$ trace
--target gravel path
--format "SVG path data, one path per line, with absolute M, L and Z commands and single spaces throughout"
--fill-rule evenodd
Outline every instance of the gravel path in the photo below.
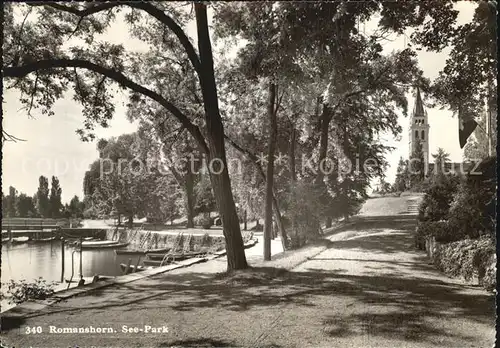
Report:
M 107 288 L 51 306 L 46 313 L 26 320 L 21 329 L 14 329 L 4 335 L 5 341 L 17 347 L 91 347 L 378 347 L 493 347 L 495 331 L 494 298 L 483 290 L 446 277 L 429 264 L 424 254 L 413 250 L 411 230 L 414 226 L 414 217 L 395 216 L 389 217 L 359 217 L 352 226 L 331 234 L 329 245 L 312 246 L 265 264 L 260 261 L 260 247 L 248 255 L 251 265 L 295 268 L 291 272 L 257 268 L 250 272 L 239 272 L 230 277 L 213 276 L 225 269 L 227 261 L 223 258 L 119 286 Z M 117 332 L 104 334 L 49 334 L 49 325 L 60 327 L 110 327 Z M 44 334 L 24 335 L 26 324 L 30 327 L 42 326 Z M 145 325 L 169 328 L 167 333 L 144 332 Z M 137 333 L 122 333 L 123 325 L 144 329 Z M 280 242 L 276 240 L 273 245 L 277 248 Z

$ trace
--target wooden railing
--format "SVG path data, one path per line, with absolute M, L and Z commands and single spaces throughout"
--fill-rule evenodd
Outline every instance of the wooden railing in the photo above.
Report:
M 1 220 L 2 226 L 2 230 L 15 229 L 57 229 L 62 224 L 59 224 L 57 219 L 37 218 L 5 218 Z

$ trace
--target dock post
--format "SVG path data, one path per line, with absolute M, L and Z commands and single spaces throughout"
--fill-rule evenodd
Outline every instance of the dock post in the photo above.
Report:
M 8 229 L 9 241 L 12 241 L 12 229 L 9 225 Z
M 141 257 L 139 254 L 139 256 L 136 263 L 134 270 L 131 272 L 137 272 L 138 267 L 140 262 Z
M 83 238 L 81 235 L 80 240 L 80 278 L 83 279 L 83 274 L 82 269 L 83 269 L 82 265 L 83 266 L 82 258 L 83 242 L 82 244 L 83 240 Z
M 130 257 L 128 260 L 127 266 L 124 273 L 125 275 L 129 273 L 129 271 L 132 259 Z
M 61 256 L 62 260 L 61 269 L 61 283 L 64 283 L 65 264 L 65 244 L 64 237 L 62 237 L 61 240 Z

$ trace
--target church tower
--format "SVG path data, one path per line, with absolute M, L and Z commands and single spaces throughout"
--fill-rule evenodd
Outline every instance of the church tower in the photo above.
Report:
M 421 142 L 424 155 L 424 159 L 426 166 L 429 162 L 429 129 L 430 127 L 428 123 L 427 113 L 424 108 L 419 88 L 417 86 L 417 94 L 413 111 L 410 122 L 411 122 L 409 129 L 409 154 L 408 158 L 410 158 L 414 151 L 417 141 Z

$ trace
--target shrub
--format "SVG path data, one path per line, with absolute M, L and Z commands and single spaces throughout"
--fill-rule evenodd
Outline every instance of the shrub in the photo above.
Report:
M 83 215 L 84 219 L 97 219 L 99 216 L 97 209 L 93 208 L 95 207 L 91 207 L 87 209 L 83 212 Z
M 469 281 L 477 276 L 479 284 L 489 290 L 496 289 L 496 249 L 494 243 L 491 238 L 484 236 L 474 240 L 468 239 L 446 244 L 441 244 L 437 249 L 433 257 L 435 265 L 441 270 L 451 276 L 460 276 Z
M 194 224 L 198 226 L 202 226 L 203 229 L 210 229 L 210 228 L 213 224 L 213 220 L 207 216 L 205 215 L 201 215 L 203 216 L 199 216 L 194 219 Z
M 293 227 L 290 231 L 290 246 L 293 248 L 297 248 L 305 244 L 309 239 L 313 239 L 319 235 L 319 222 L 324 216 L 324 207 L 322 203 L 322 194 L 314 186 L 303 183 L 297 183 L 291 190 L 291 191 L 287 197 L 287 208 Z
M 447 243 L 459 240 L 464 238 L 464 235 L 450 228 L 449 224 L 445 221 L 428 221 L 424 222 L 420 222 L 417 226 L 415 240 L 415 244 L 418 249 L 423 250 L 425 249 L 425 241 L 426 237 L 434 237 L 437 242 L 443 243 Z
M 494 178 L 488 179 L 469 177 L 460 187 L 451 205 L 449 215 L 449 222 L 451 227 L 459 232 L 472 238 L 477 238 L 482 235 L 486 234 L 493 235 L 495 230 L 495 214 L 496 192 L 496 184 Z
M 451 203 L 452 203 L 454 195 L 457 191 L 459 180 L 458 176 L 448 176 L 439 181 L 432 183 L 425 191 L 424 197 L 419 207 L 418 220 L 421 221 L 439 221 L 448 218 Z
M 17 281 L 11 280 L 7 283 L 2 284 L 4 288 L 7 287 L 6 291 L 2 293 L 2 299 L 6 298 L 9 303 L 19 304 L 26 301 L 34 299 L 39 300 L 43 300 L 47 298 L 52 295 L 54 292 L 53 286 L 58 283 L 56 282 L 49 284 L 44 280 L 41 277 L 33 282 L 27 282 L 24 280 Z

